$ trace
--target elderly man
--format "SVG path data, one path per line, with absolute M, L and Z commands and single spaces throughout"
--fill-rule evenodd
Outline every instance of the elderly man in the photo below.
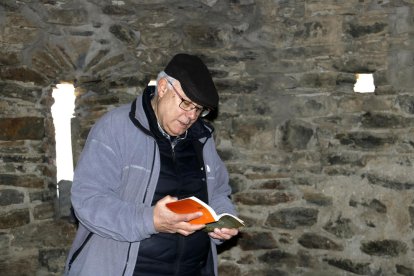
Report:
M 199 217 L 202 213 L 175 214 L 165 204 L 190 196 L 195 196 L 207 203 L 219 213 L 235 213 L 235 209 L 229 198 L 231 190 L 228 184 L 228 173 L 216 150 L 212 134 L 213 128 L 201 118 L 217 108 L 219 98 L 209 70 L 198 56 L 177 53 L 158 76 L 156 87 L 148 87 L 132 104 L 119 107 L 103 116 L 91 130 L 75 171 L 72 189 L 72 203 L 80 224 L 64 270 L 66 275 L 158 275 L 217 275 L 217 257 L 216 244 L 229 239 L 238 234 L 238 229 L 217 228 L 211 233 L 200 231 L 205 225 L 190 224 L 191 220 Z

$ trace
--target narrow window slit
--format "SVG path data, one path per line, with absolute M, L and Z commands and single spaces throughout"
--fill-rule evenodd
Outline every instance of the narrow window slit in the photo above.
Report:
M 71 120 L 74 116 L 75 96 L 73 84 L 66 83 L 56 84 L 56 88 L 53 89 L 52 95 L 55 101 L 51 108 L 52 116 L 55 129 L 56 153 L 57 183 L 62 180 L 66 180 L 73 181 L 73 160 L 71 136 Z M 59 194 L 59 187 L 57 193 Z
M 356 82 L 354 86 L 354 92 L 361 93 L 372 93 L 376 90 L 375 89 L 373 74 L 369 73 L 357 73 L 356 76 Z

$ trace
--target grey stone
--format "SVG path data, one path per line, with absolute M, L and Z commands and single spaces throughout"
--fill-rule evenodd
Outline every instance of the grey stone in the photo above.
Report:
M 252 192 L 252 191 L 248 193 L 239 193 L 235 195 L 234 196 L 234 200 L 237 202 L 247 205 L 264 205 L 273 206 L 278 204 L 290 202 L 294 200 L 294 195 L 282 192 L 272 193 L 274 192 L 268 193 L 270 192 Z
M 272 234 L 273 233 L 267 232 L 243 232 L 242 237 L 239 241 L 240 243 L 240 247 L 244 250 L 270 249 L 277 248 L 277 243 L 275 239 Z
M 334 221 L 331 220 L 326 223 L 326 225 L 322 228 L 329 232 L 333 234 L 337 237 L 340 238 L 344 238 L 348 239 L 354 236 L 354 231 L 353 229 L 354 227 L 351 220 L 346 218 L 339 217 Z
M 395 180 L 390 179 L 387 177 L 383 177 L 379 175 L 371 174 L 365 174 L 364 176 L 366 177 L 371 184 L 382 186 L 390 189 L 397 190 L 409 190 L 414 189 L 414 183 L 410 182 L 402 182 Z
M 218 267 L 218 273 L 221 275 L 236 276 L 241 275 L 241 271 L 238 265 L 230 263 L 226 263 L 226 262 L 224 263 L 220 263 Z
M 352 24 L 352 23 L 348 25 L 348 32 L 352 37 L 357 38 L 363 36 L 364 36 L 375 33 L 383 32 L 387 25 L 388 24 L 380 22 L 376 22 L 372 25 L 360 25 Z
M 288 121 L 282 128 L 283 136 L 282 140 L 287 149 L 305 149 L 307 146 L 314 133 L 312 129 L 296 123 L 294 122 Z
M 372 271 L 369 266 L 370 266 L 370 263 L 363 263 L 357 262 L 347 259 L 327 259 L 326 262 L 331 265 L 337 267 L 346 271 L 348 271 L 358 275 L 374 275 Z
M 39 250 L 39 261 L 40 265 L 44 267 L 49 271 L 53 272 L 54 273 L 63 273 L 62 265 L 61 264 L 66 261 L 67 255 L 68 254 L 67 249 L 61 248 L 63 249 L 43 249 Z
M 414 97 L 410 95 L 402 95 L 397 97 L 397 102 L 402 111 L 403 111 L 409 114 L 414 114 Z
M 373 133 L 361 132 L 353 132 L 345 134 L 339 134 L 335 137 L 340 141 L 341 144 L 352 148 L 369 149 L 379 148 L 384 146 L 387 144 L 395 144 L 397 138 L 390 135 L 378 135 Z
M 17 209 L 4 213 L 0 214 L 0 229 L 6 229 L 18 227 L 30 223 L 30 217 L 29 210 L 27 209 Z
M 3 185 L 13 186 L 17 187 L 36 188 L 40 188 L 44 187 L 44 179 L 43 179 L 38 176 L 34 175 L 26 175 L 0 174 L 0 184 Z M 30 161 L 30 158 L 29 160 L 24 158 L 20 159 L 21 158 L 13 158 L 12 161 Z M 6 158 L 2 160 L 9 160 Z
M 367 254 L 372 256 L 395 257 L 397 256 L 406 254 L 408 249 L 407 244 L 401 241 L 395 240 L 378 240 L 374 241 L 369 241 L 361 242 L 361 251 L 362 251 Z
M 0 190 L 0 206 L 7 206 L 7 205 L 23 203 L 24 199 L 24 195 L 23 193 L 16 190 L 10 189 L 2 189 L 4 190 Z
M 414 275 L 414 268 L 405 266 L 403 265 L 398 265 L 397 263 L 396 268 L 397 273 L 398 273 L 405 276 L 410 276 Z
M 389 114 L 374 113 L 368 112 L 363 115 L 362 118 L 361 122 L 363 127 L 368 128 L 385 128 L 389 129 L 398 128 L 402 128 L 407 127 L 413 124 L 410 119 L 395 115 Z
M 220 96 L 220 108 L 208 119 L 215 128 L 213 135 L 219 145 L 219 153 L 229 169 L 233 200 L 245 225 L 239 237 L 220 246 L 219 275 L 285 275 L 326 276 L 348 274 L 371 275 L 413 275 L 412 259 L 414 244 L 411 231 L 414 227 L 413 202 L 409 196 L 414 187 L 412 169 L 414 163 L 413 96 L 414 79 L 413 22 L 413 2 L 408 0 L 384 1 L 260 1 L 256 0 L 212 1 L 208 0 L 171 2 L 166 0 L 108 1 L 5 0 L 0 3 L 0 116 L 0 185 L 6 192 L 0 217 L 2 232 L 0 236 L 0 275 L 62 275 L 65 256 L 77 229 L 65 214 L 58 214 L 58 209 L 69 211 L 68 197 L 56 198 L 56 178 L 54 129 L 50 112 L 52 87 L 60 81 L 71 82 L 76 86 L 76 111 L 72 126 L 73 150 L 76 163 L 91 127 L 104 113 L 136 98 L 176 52 L 189 52 L 199 55 L 210 68 Z M 353 93 L 356 73 L 374 73 L 375 93 Z M 390 238 L 397 237 L 407 248 L 397 242 L 381 243 L 377 234 Z M 328 239 L 344 247 L 343 251 L 330 250 Z M 373 242 L 357 248 L 361 237 Z M 16 120 L 10 125 L 3 124 L 10 119 Z M 317 236 L 303 236 L 310 231 Z
M 54 204 L 50 202 L 48 203 L 46 203 L 40 204 L 34 207 L 33 214 L 34 219 L 39 220 L 50 219 L 54 217 L 55 211 Z
M 411 228 L 414 229 L 414 206 L 410 206 L 408 207 L 409 217 L 410 215 Z
M 266 221 L 266 225 L 286 229 L 296 229 L 297 227 L 314 225 L 317 222 L 318 210 L 309 208 L 294 207 L 280 210 L 269 214 L 269 215 Z
M 117 25 L 114 25 L 110 26 L 109 31 L 113 34 L 120 40 L 129 44 L 137 44 L 139 41 L 134 32 L 126 27 L 127 26 L 124 26 L 116 24 Z
M 19 118 L 0 118 L 0 139 L 5 140 L 13 140 L 32 139 L 36 140 L 44 138 L 44 122 L 43 118 L 37 117 L 21 117 Z
M 307 202 L 321 206 L 328 206 L 332 205 L 333 202 L 332 197 L 329 197 L 322 194 L 312 193 L 305 193 L 303 197 Z
M 294 255 L 279 249 L 275 249 L 273 250 L 269 250 L 265 253 L 257 258 L 262 262 L 270 264 L 274 264 L 276 266 L 280 266 L 284 264 L 293 267 L 297 266 L 299 262 L 298 261 L 298 257 Z
M 307 248 L 314 249 L 321 249 L 328 250 L 341 251 L 345 248 L 343 246 L 328 238 L 318 234 L 312 233 L 304 233 L 298 240 L 299 244 Z
M 15 81 L 17 81 L 29 83 L 34 83 L 40 85 L 46 85 L 47 83 L 46 77 L 39 72 L 24 66 L 22 67 L 4 68 L 0 68 L 0 78 Z

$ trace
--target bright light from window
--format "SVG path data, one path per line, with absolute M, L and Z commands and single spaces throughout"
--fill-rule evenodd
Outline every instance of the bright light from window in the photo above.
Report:
M 354 86 L 354 92 L 363 93 L 371 93 L 375 91 L 375 88 L 373 74 L 356 74 L 356 82 Z
M 55 101 L 51 108 L 55 129 L 56 151 L 57 183 L 61 180 L 73 180 L 73 161 L 71 137 L 71 118 L 73 118 L 74 110 L 74 100 L 75 102 L 74 86 L 71 84 L 64 83 L 66 84 L 57 84 L 55 89 L 53 89 L 52 95 Z

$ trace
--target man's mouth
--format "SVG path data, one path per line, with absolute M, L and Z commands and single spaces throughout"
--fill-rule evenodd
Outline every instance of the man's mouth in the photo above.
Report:
M 186 123 L 185 123 L 181 121 L 177 121 L 184 127 L 188 127 L 190 123 L 190 121 Z

